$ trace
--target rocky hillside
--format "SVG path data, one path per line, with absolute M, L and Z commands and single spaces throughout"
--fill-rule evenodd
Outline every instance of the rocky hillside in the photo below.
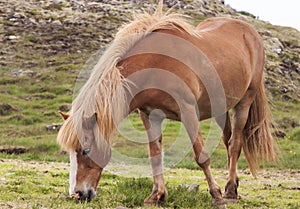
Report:
M 56 112 L 57 108 L 68 110 L 76 76 L 88 58 L 99 49 L 106 47 L 120 26 L 130 20 L 132 11 L 139 12 L 143 10 L 154 9 L 156 5 L 154 0 L 42 0 L 0 0 L 0 75 L 1 95 L 0 105 L 10 105 L 9 111 L 16 112 L 23 117 L 27 118 L 26 105 L 20 106 L 20 102 L 41 100 L 45 102 L 39 106 L 43 110 L 38 109 L 40 115 L 33 119 L 33 122 L 44 120 L 39 118 L 49 115 L 48 120 L 52 120 L 51 114 Z M 273 109 L 284 108 L 288 110 L 295 108 L 300 100 L 300 32 L 292 28 L 275 26 L 257 19 L 252 15 L 246 12 L 238 12 L 218 0 L 165 0 L 165 8 L 171 8 L 175 11 L 191 16 L 191 23 L 196 24 L 207 17 L 218 16 L 229 16 L 247 21 L 257 29 L 263 38 L 267 53 L 266 72 L 266 84 L 269 98 L 274 104 Z M 290 121 L 288 126 L 299 126 L 299 115 Z M 55 104 L 50 105 L 46 101 L 56 99 L 59 106 Z M 7 117 L 1 121 L 8 121 L 12 118 L 3 113 Z M 16 90 L 12 91 L 9 85 L 13 85 Z M 63 96 L 70 96 L 64 100 Z M 22 85 L 27 86 L 18 89 Z M 283 117 L 289 118 L 289 116 L 283 115 Z M 6 111 L 7 107 L 1 112 Z

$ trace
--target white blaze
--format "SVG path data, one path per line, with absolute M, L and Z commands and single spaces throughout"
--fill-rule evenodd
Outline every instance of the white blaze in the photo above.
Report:
M 77 153 L 75 151 L 71 151 L 70 154 L 70 169 L 69 182 L 70 186 L 69 189 L 69 193 L 70 195 L 75 193 L 76 179 L 77 170 L 78 166 L 77 161 Z

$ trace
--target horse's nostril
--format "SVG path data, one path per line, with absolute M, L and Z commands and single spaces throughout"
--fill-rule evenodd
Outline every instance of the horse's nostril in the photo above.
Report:
M 83 196 L 83 192 L 79 191 L 74 192 L 77 194 L 78 194 L 79 199 L 81 199 Z
M 91 190 L 88 190 L 87 196 L 87 200 L 90 201 L 95 195 L 93 191 L 94 190 L 89 189 Z
M 79 191 L 79 190 L 75 192 L 75 194 L 71 197 L 73 198 L 80 201 L 84 202 L 85 201 L 90 201 L 95 197 L 95 193 L 93 189 L 89 189 L 89 190 L 85 192 Z

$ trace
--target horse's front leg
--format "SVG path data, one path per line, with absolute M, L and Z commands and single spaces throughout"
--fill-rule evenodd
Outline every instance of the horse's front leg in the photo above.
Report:
M 194 154 L 194 158 L 197 163 L 202 169 L 206 177 L 207 182 L 209 187 L 209 191 L 213 199 L 212 204 L 216 206 L 222 205 L 226 204 L 222 197 L 222 193 L 220 187 L 215 180 L 212 174 L 210 166 L 210 157 L 208 153 L 206 151 L 204 147 L 204 143 L 199 128 L 199 124 L 198 119 L 196 116 L 196 112 L 194 112 L 194 106 L 190 105 L 184 112 L 184 118 L 182 118 L 182 121 L 187 131 L 193 146 Z
M 220 187 L 215 180 L 212 174 L 210 166 L 210 158 L 209 154 L 205 151 L 202 137 L 200 131 L 199 131 L 197 136 L 193 143 L 194 157 L 194 158 L 197 163 L 202 169 L 206 177 L 207 182 L 209 187 L 209 191 L 213 199 L 213 205 L 222 205 L 225 203 L 222 197 L 222 193 Z
M 152 169 L 153 181 L 154 179 L 152 194 L 143 201 L 147 205 L 159 205 L 163 204 L 166 200 L 167 196 L 167 191 L 164 183 L 163 168 L 163 164 L 162 141 L 162 137 L 161 124 L 164 118 L 159 114 L 155 114 L 155 113 L 148 115 L 140 111 L 140 115 L 147 132 L 149 143 L 149 156 Z

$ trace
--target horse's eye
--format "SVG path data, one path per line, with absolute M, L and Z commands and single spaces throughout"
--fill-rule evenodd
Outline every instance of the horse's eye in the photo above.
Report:
M 82 155 L 84 155 L 85 156 L 89 154 L 90 152 L 90 148 L 85 148 L 84 150 L 83 148 Z

